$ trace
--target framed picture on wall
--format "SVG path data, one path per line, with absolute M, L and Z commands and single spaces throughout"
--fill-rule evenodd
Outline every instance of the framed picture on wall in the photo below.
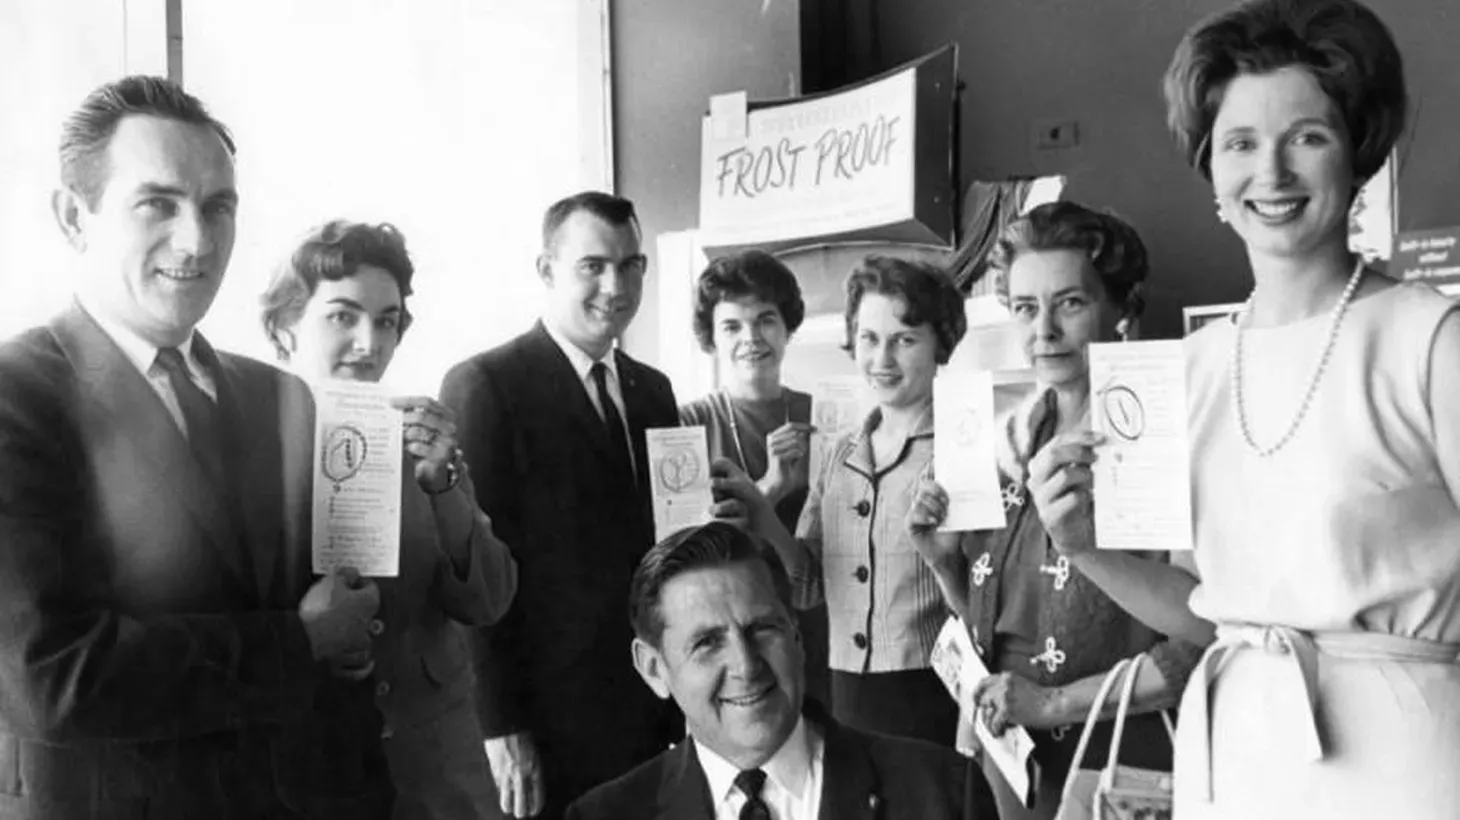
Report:
M 1227 303 L 1210 305 L 1183 307 L 1183 321 L 1184 335 L 1189 335 L 1211 321 L 1226 318 L 1239 310 L 1244 306 L 1240 303 Z

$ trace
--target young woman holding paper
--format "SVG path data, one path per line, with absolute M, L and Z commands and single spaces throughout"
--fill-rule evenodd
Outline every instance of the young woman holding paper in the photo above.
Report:
M 964 623 L 991 674 L 975 690 L 976 715 L 996 736 L 1015 724 L 1031 732 L 1042 776 L 1032 809 L 1026 807 L 987 758 L 983 763 L 1005 819 L 1053 818 L 1081 728 L 1107 672 L 1118 660 L 1146 652 L 1154 663 L 1144 664 L 1122 744 L 1122 763 L 1170 771 L 1172 745 L 1155 710 L 1173 706 L 1200 651 L 1198 646 L 1167 640 L 1132 617 L 1055 547 L 1049 525 L 1067 527 L 1060 494 L 1063 478 L 1052 466 L 1048 444 L 1062 436 L 1090 443 L 1087 345 L 1126 337 L 1143 310 L 1141 290 L 1148 273 L 1146 250 L 1136 231 L 1122 220 L 1067 201 L 1039 206 L 1007 228 L 990 258 L 998 295 L 1022 329 L 1037 388 L 1002 421 L 998 461 L 1008 527 L 964 535 L 935 533 L 947 512 L 947 495 L 932 477 L 923 481 L 906 520 L 912 539 Z M 1088 754 L 1089 766 L 1104 765 L 1111 736 L 1110 720 L 1098 725 Z M 1165 553 L 1138 555 L 1145 562 L 1164 562 Z M 1080 524 L 1088 524 L 1088 507 L 1078 512 Z
M 846 344 L 877 402 L 860 427 L 827 447 L 794 536 L 782 525 L 770 503 L 739 470 L 716 482 L 717 489 L 747 503 L 754 527 L 774 545 L 791 575 L 798 608 L 826 602 L 829 612 L 832 708 L 835 719 L 859 729 L 919 738 L 952 747 L 956 730 L 956 707 L 930 665 L 930 653 L 947 614 L 933 573 L 921 562 L 902 523 L 918 477 L 932 465 L 932 383 L 938 367 L 947 361 L 966 329 L 962 297 L 944 271 L 930 265 L 871 255 L 855 268 L 847 279 Z
M 723 388 L 680 408 L 680 423 L 706 427 L 710 459 L 728 459 L 754 480 L 773 505 L 785 528 L 794 531 L 807 497 L 809 467 L 812 396 L 783 385 L 781 369 L 788 344 L 804 319 L 805 306 L 796 277 L 782 262 L 764 251 L 752 250 L 714 259 L 697 279 L 693 322 L 696 339 L 702 350 L 716 357 Z M 798 613 L 798 622 L 806 648 L 807 694 L 830 706 L 827 649 L 827 611 L 824 604 Z
M 385 717 L 384 744 L 397 794 L 393 816 L 399 820 L 435 820 L 489 816 L 497 809 L 472 699 L 470 656 L 463 627 L 491 625 L 506 612 L 516 589 L 516 565 L 506 545 L 493 535 L 490 520 L 477 508 L 467 469 L 456 446 L 451 411 L 427 396 L 398 399 L 403 414 L 404 438 L 399 577 L 378 579 L 382 604 L 371 630 L 376 636 L 374 683 L 379 708 Z M 402 235 L 391 226 L 333 221 L 310 232 L 278 269 L 262 298 L 262 325 L 280 360 L 309 380 L 379 381 L 412 319 L 406 304 L 414 271 Z

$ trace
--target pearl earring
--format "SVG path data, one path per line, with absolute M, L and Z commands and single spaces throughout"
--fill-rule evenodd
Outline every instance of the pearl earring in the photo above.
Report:
M 1214 200 L 1216 207 L 1218 221 L 1224 224 L 1228 222 L 1227 218 L 1223 212 L 1221 200 L 1218 198 Z

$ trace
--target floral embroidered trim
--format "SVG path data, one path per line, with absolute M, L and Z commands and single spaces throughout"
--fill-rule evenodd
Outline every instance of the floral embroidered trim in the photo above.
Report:
M 1007 513 L 1014 508 L 1023 506 L 1024 500 L 1021 486 L 1013 481 L 1004 486 L 1001 492 L 1001 497 L 1004 511 Z
M 1057 591 L 1062 591 L 1068 582 L 1071 570 L 1069 558 L 1061 555 L 1054 563 L 1041 565 L 1039 569 L 1040 573 L 1052 575 L 1054 579 L 1053 587 Z
M 1036 664 L 1043 663 L 1048 673 L 1054 673 L 1066 660 L 1066 653 L 1058 648 L 1055 638 L 1051 636 L 1045 640 L 1045 652 L 1030 658 L 1030 664 Z
M 971 566 L 970 571 L 971 577 L 975 586 L 981 587 L 993 572 L 990 553 L 985 551 L 975 563 Z

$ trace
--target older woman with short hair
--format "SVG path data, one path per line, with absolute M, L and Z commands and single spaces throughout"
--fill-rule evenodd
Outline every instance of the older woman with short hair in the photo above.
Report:
M 1046 820 L 1055 816 L 1080 731 L 1108 671 L 1120 660 L 1146 651 L 1155 663 L 1133 700 L 1121 760 L 1128 764 L 1170 771 L 1172 747 L 1156 710 L 1175 705 L 1201 647 L 1164 638 L 1127 613 L 1053 546 L 1042 519 L 1057 512 L 1052 477 L 1039 471 L 1040 454 L 1054 437 L 1085 431 L 1089 424 L 1088 345 L 1127 337 L 1144 310 L 1142 291 L 1149 272 L 1146 248 L 1134 228 L 1118 217 L 1064 201 L 1039 206 L 1010 225 L 995 244 L 990 261 L 997 295 L 1024 333 L 1024 345 L 1034 371 L 1036 390 L 1002 420 L 998 462 L 1007 522 L 1006 529 L 965 535 L 935 533 L 947 513 L 947 495 L 932 478 L 922 484 L 908 517 L 909 530 L 956 612 L 960 613 L 991 673 L 974 692 L 977 714 L 996 735 L 1016 724 L 1031 732 L 1042 773 L 1032 809 L 1010 789 L 989 759 L 982 761 L 1005 820 Z M 1088 756 L 1105 761 L 1113 728 L 1108 720 L 1098 725 Z M 1144 560 L 1165 562 L 1165 553 L 1141 554 Z M 1091 526 L 1088 507 L 1082 519 Z
M 507 611 L 516 590 L 516 565 L 506 545 L 495 537 L 489 519 L 478 509 L 467 468 L 455 444 L 452 412 L 427 396 L 395 400 L 403 411 L 404 447 L 399 577 L 378 579 L 382 604 L 372 629 L 376 636 L 374 683 L 378 707 L 385 717 L 384 743 L 397 796 L 393 817 L 397 820 L 460 820 L 494 815 L 496 803 L 472 697 L 472 673 L 463 628 L 493 624 Z M 413 266 L 402 235 L 390 225 L 334 221 L 316 228 L 291 251 L 262 296 L 262 325 L 280 360 L 310 381 L 337 380 L 376 382 L 383 376 L 412 318 L 405 301 L 412 291 Z

